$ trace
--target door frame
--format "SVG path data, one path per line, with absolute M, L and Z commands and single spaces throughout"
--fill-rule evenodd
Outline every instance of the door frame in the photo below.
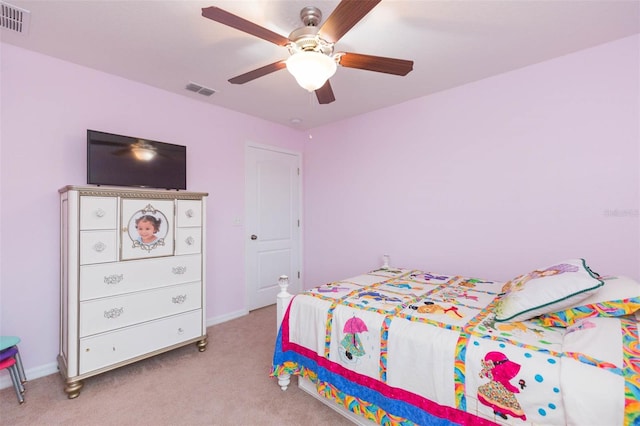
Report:
M 246 312 L 250 312 L 250 291 L 252 291 L 251 283 L 249 281 L 249 264 L 248 260 L 250 249 L 250 236 L 251 230 L 248 229 L 249 220 L 248 219 L 251 211 L 247 187 L 248 177 L 248 149 L 261 149 L 295 156 L 297 160 L 297 166 L 299 171 L 298 198 L 298 207 L 300 222 L 297 245 L 298 269 L 301 277 L 289 277 L 290 288 L 293 282 L 297 284 L 294 289 L 289 288 L 290 292 L 297 290 L 302 291 L 303 287 L 302 283 L 304 275 L 303 266 L 303 227 L 304 223 L 303 218 L 303 184 L 302 152 L 291 150 L 276 146 L 246 141 L 244 149 L 245 182 L 244 189 L 244 228 L 243 232 L 244 242 L 244 255 L 245 297 L 244 304 Z M 274 298 L 274 305 L 276 301 Z

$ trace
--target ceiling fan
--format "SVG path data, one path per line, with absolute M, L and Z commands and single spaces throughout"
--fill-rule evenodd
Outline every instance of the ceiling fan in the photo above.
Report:
M 404 76 L 413 69 L 413 61 L 347 52 L 338 52 L 334 54 L 334 45 L 357 23 L 382 0 L 342 0 L 323 24 L 319 27 L 322 17 L 321 11 L 317 7 L 310 6 L 303 8 L 300 13 L 300 17 L 305 26 L 295 29 L 287 38 L 261 26 L 214 6 L 202 8 L 202 16 L 281 46 L 287 47 L 291 55 L 288 59 L 275 62 L 229 79 L 231 84 L 243 84 L 286 67 L 294 76 L 301 86 L 310 91 L 315 91 L 319 104 L 327 104 L 333 102 L 335 98 L 329 79 L 335 72 L 338 65 L 346 67 Z

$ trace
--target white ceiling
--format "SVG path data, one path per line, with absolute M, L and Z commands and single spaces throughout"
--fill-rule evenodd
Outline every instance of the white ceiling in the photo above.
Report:
M 31 11 L 29 33 L 19 34 L 3 28 L 0 33 L 2 41 L 202 101 L 299 129 L 309 129 L 529 65 L 640 32 L 640 0 L 419 0 L 405 1 L 383 0 L 336 44 L 336 50 L 414 60 L 414 70 L 404 77 L 340 67 L 330 81 L 337 101 L 327 105 L 319 105 L 314 95 L 299 87 L 292 76 L 284 69 L 242 85 L 228 84 L 229 78 L 288 57 L 287 49 L 202 17 L 201 7 L 216 6 L 285 36 L 302 25 L 298 14 L 304 6 L 318 6 L 326 19 L 340 1 L 334 0 L 221 1 L 161 0 L 50 0 L 44 1 L 2 0 L 6 3 Z M 185 87 L 190 81 L 217 90 L 213 96 L 207 97 L 187 91 Z

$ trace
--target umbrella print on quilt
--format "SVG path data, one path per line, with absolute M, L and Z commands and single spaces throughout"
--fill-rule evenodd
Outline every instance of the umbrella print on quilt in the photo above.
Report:
M 345 335 L 341 342 L 346 351 L 345 354 L 350 361 L 354 356 L 359 357 L 365 354 L 364 348 L 358 335 L 360 333 L 368 331 L 366 324 L 360 319 L 355 316 L 347 320 L 343 328 Z

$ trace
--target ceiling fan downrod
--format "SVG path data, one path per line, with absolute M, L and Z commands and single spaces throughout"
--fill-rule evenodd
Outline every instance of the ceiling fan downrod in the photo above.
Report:
M 317 7 L 311 6 L 307 6 L 302 9 L 300 13 L 300 18 L 302 22 L 303 22 L 305 26 L 310 26 L 317 27 L 322 19 L 322 13 Z
M 292 54 L 303 51 L 315 51 L 330 56 L 333 54 L 333 44 L 324 40 L 318 36 L 319 27 L 322 17 L 322 12 L 317 7 L 311 6 L 307 6 L 302 9 L 300 13 L 300 18 L 305 26 L 298 28 L 291 32 L 288 38 L 291 41 L 288 46 L 290 53 Z

